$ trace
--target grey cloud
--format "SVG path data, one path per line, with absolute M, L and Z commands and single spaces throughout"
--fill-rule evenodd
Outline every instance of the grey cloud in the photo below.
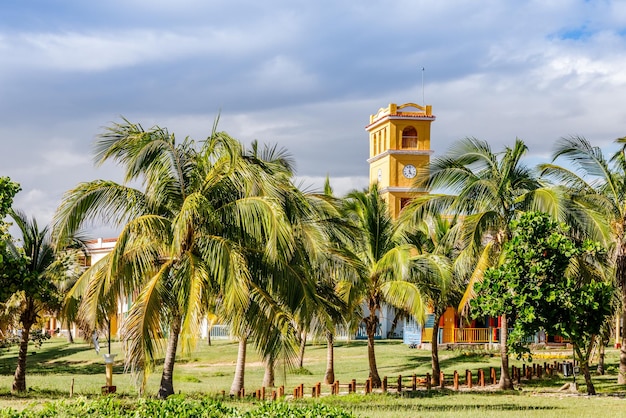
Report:
M 56 206 L 63 192 L 79 182 L 99 177 L 120 179 L 118 167 L 93 168 L 90 145 L 103 126 L 124 116 L 147 127 L 156 124 L 167 127 L 179 137 L 190 135 L 199 140 L 209 133 L 214 117 L 221 111 L 220 127 L 243 141 L 278 142 L 295 156 L 299 177 L 320 186 L 327 174 L 342 184 L 342 190 L 367 183 L 368 134 L 363 130 L 373 112 L 391 102 L 422 102 L 421 67 L 425 67 L 425 97 L 438 117 L 433 126 L 432 147 L 439 156 L 457 139 L 470 135 L 489 140 L 496 150 L 520 137 L 530 145 L 530 160 L 551 154 L 551 143 L 562 135 L 580 134 L 607 146 L 614 137 L 621 136 L 626 118 L 622 97 L 626 96 L 624 28 L 626 24 L 626 8 L 619 2 L 565 2 L 469 1 L 345 1 L 298 2 L 283 0 L 262 2 L 182 0 L 178 2 L 141 0 L 100 2 L 38 0 L 30 2 L 6 2 L 0 5 L 0 136 L 10 150 L 0 155 L 1 174 L 14 176 L 25 187 L 18 200 L 44 216 Z

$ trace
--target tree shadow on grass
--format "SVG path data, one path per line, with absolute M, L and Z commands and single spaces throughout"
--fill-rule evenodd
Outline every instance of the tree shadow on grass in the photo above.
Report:
M 66 373 L 87 374 L 102 373 L 104 369 L 104 365 L 101 355 L 96 355 L 95 359 L 87 359 L 83 361 L 78 361 L 58 360 L 79 353 L 93 351 L 89 346 L 81 345 L 66 344 L 46 347 L 46 343 L 38 349 L 30 345 L 27 360 L 27 374 L 61 374 Z M 0 375 L 13 375 L 17 365 L 17 351 L 12 355 L 6 356 L 0 363 Z M 122 373 L 123 369 L 123 365 L 114 365 L 114 373 Z
M 456 366 L 466 363 L 475 363 L 477 368 L 486 368 L 491 367 L 487 364 L 492 360 L 494 356 L 490 354 L 461 354 L 440 360 L 440 368 L 453 368 Z

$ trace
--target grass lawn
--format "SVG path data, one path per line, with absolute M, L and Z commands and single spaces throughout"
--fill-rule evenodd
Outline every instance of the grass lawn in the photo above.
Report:
M 494 416 L 557 417 L 578 416 L 626 416 L 626 388 L 616 384 L 618 351 L 607 349 L 607 375 L 594 377 L 596 388 L 601 395 L 596 397 L 570 394 L 558 391 L 565 381 L 560 377 L 537 379 L 523 383 L 515 392 L 496 392 L 475 387 L 471 393 L 464 389 L 459 392 L 452 391 L 450 386 L 446 389 L 403 394 L 403 396 L 378 394 L 366 396 L 359 394 L 321 398 L 323 402 L 349 410 L 358 416 L 379 418 L 405 416 Z M 53 338 L 38 349 L 30 347 L 26 382 L 29 390 L 25 395 L 12 396 L 10 390 L 16 363 L 17 348 L 0 351 L 0 408 L 21 409 L 29 405 L 68 397 L 73 382 L 75 396 L 96 397 L 105 381 L 103 358 L 85 343 L 68 344 L 63 338 Z M 202 340 L 191 354 L 181 357 L 175 368 L 175 390 L 191 397 L 206 395 L 219 397 L 222 390 L 228 391 L 233 378 L 237 349 L 237 343 L 225 341 L 214 341 L 212 347 Z M 389 377 L 390 384 L 395 382 L 399 374 L 406 376 L 414 374 L 423 377 L 430 369 L 430 352 L 409 348 L 398 341 L 380 341 L 375 344 L 380 375 Z M 291 394 L 294 387 L 302 383 L 305 387 L 305 394 L 310 394 L 312 385 L 323 380 L 326 360 L 326 346 L 313 344 L 307 347 L 304 365 L 304 369 L 295 371 L 279 366 L 276 384 L 285 386 L 285 394 Z M 365 341 L 338 342 L 335 353 L 336 378 L 343 383 L 355 379 L 361 385 L 368 376 L 367 350 Z M 467 368 L 475 372 L 478 368 L 499 367 L 500 358 L 487 350 L 440 350 L 441 366 L 448 380 L 456 369 L 462 376 Z M 132 376 L 124 373 L 122 352 L 119 343 L 112 343 L 111 352 L 118 354 L 114 372 L 114 381 L 118 394 L 132 400 L 138 394 Z M 250 347 L 246 371 L 246 391 L 250 393 L 261 386 L 264 371 L 260 360 Z M 569 355 L 570 351 L 545 350 L 536 352 L 535 363 L 553 362 L 555 358 Z M 148 378 L 146 394 L 151 395 L 157 392 L 161 369 L 157 368 Z M 233 405 L 244 409 L 252 407 L 254 400 L 232 401 Z M 323 394 L 330 393 L 330 388 L 323 385 Z M 521 366 L 522 362 L 512 361 L 514 365 Z M 100 354 L 108 349 L 104 346 Z

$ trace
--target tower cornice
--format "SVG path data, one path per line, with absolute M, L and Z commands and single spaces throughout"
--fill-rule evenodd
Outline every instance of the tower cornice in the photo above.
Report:
M 378 191 L 382 194 L 383 193 L 427 193 L 428 189 L 424 188 L 408 187 L 389 186 L 381 189 Z
M 387 150 L 382 153 L 375 156 L 366 161 L 370 164 L 390 155 L 431 155 L 435 152 L 432 150 Z

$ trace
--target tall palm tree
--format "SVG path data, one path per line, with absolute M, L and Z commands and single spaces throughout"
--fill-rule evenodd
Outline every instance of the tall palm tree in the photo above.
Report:
M 311 273 L 316 287 L 316 293 L 319 297 L 318 302 L 305 305 L 299 305 L 297 320 L 306 332 L 325 339 L 327 344 L 327 366 L 324 379 L 325 383 L 331 384 L 335 381 L 334 366 L 334 338 L 336 327 L 344 324 L 348 305 L 337 296 L 336 288 L 340 277 L 349 273 L 348 266 L 337 252 L 337 248 L 341 246 L 341 242 L 349 239 L 349 229 L 341 213 L 341 199 L 334 198 L 329 178 L 327 177 L 322 194 L 315 193 L 306 195 L 314 210 L 315 226 L 322 228 L 317 242 L 323 241 L 323 251 L 318 251 L 316 257 L 308 258 L 306 270 Z M 303 367 L 304 346 L 305 338 L 301 338 L 298 367 Z
M 585 137 L 571 136 L 557 141 L 552 163 L 541 165 L 542 174 L 557 181 L 566 188 L 564 195 L 566 206 L 567 223 L 602 242 L 610 248 L 614 266 L 614 280 L 621 293 L 622 323 L 626 324 L 626 250 L 626 138 L 620 138 L 614 141 L 620 147 L 608 160 L 599 147 L 593 146 Z M 621 339 L 620 360 L 618 384 L 626 384 L 626 333 L 622 333 Z M 555 161 L 562 158 L 567 161 L 569 168 L 557 165 Z
M 201 319 L 212 299 L 218 297 L 227 309 L 244 309 L 250 302 L 251 277 L 246 255 L 253 248 L 270 262 L 291 252 L 290 230 L 285 226 L 284 215 L 273 194 L 271 177 L 263 167 L 247 158 L 240 143 L 214 127 L 210 136 L 199 145 L 187 137 L 181 144 L 165 129 L 157 127 L 148 130 L 124 120 L 121 124 L 113 124 L 96 142 L 96 160 L 99 164 L 111 160 L 123 166 L 126 172 L 124 184 L 100 180 L 81 184 L 67 193 L 56 215 L 56 233 L 60 241 L 93 220 L 104 220 L 123 227 L 113 250 L 107 257 L 89 269 L 73 288 L 76 293 L 83 293 L 83 315 L 93 323 L 102 322 L 101 312 L 112 313 L 118 297 L 139 292 L 122 327 L 122 334 L 127 350 L 125 360 L 128 368 L 143 375 L 162 348 L 163 326 L 168 324 L 164 366 L 158 395 L 163 398 L 173 393 L 173 369 L 180 336 L 183 350 L 194 345 Z M 138 182 L 143 186 L 140 190 L 129 185 Z
M 445 155 L 434 160 L 418 185 L 433 190 L 440 190 L 446 193 L 434 193 L 412 202 L 404 210 L 418 219 L 428 214 L 439 213 L 463 218 L 459 236 L 464 246 L 455 263 L 458 268 L 470 275 L 469 283 L 458 309 L 462 311 L 468 309 L 468 301 L 475 295 L 473 288 L 476 282 L 482 280 L 485 269 L 497 265 L 504 243 L 510 239 L 511 233 L 509 226 L 510 220 L 517 216 L 533 203 L 534 193 L 541 186 L 534 173 L 520 162 L 528 147 L 518 138 L 512 147 L 506 147 L 503 152 L 494 153 L 487 142 L 474 138 L 466 138 L 455 143 Z M 508 331 L 506 316 L 502 316 L 500 343 L 502 360 L 500 386 L 504 389 L 512 389 L 512 385 L 508 365 L 508 352 L 506 344 Z
M 367 191 L 355 191 L 348 194 L 344 201 L 344 213 L 354 230 L 351 241 L 343 243 L 345 247 L 344 254 L 345 259 L 350 262 L 354 270 L 353 278 L 342 279 L 338 286 L 339 292 L 355 311 L 363 313 L 359 318 L 365 325 L 368 341 L 368 356 L 371 380 L 374 387 L 380 387 L 381 381 L 377 367 L 375 352 L 375 335 L 379 326 L 379 315 L 385 304 L 408 312 L 422 321 L 425 314 L 425 302 L 414 273 L 419 270 L 411 269 L 415 263 L 417 251 L 414 245 L 405 243 L 402 235 L 391 217 L 386 203 L 379 193 L 377 185 L 373 184 Z M 423 271 L 425 275 L 431 272 Z
M 434 215 L 416 225 L 409 211 L 401 213 L 399 221 L 402 229 L 406 231 L 406 241 L 413 243 L 421 254 L 431 254 L 441 270 L 438 275 L 428 275 L 420 281 L 420 287 L 428 302 L 429 309 L 434 318 L 431 346 L 431 384 L 435 386 L 440 384 L 440 368 L 437 339 L 439 327 L 439 321 L 448 307 L 458 305 L 462 296 L 464 278 L 462 272 L 453 272 L 453 262 L 456 258 L 459 250 L 458 235 L 460 224 L 456 218 L 446 219 L 439 214 Z
M 12 387 L 13 391 L 22 392 L 26 390 L 26 366 L 29 339 L 32 326 L 36 323 L 42 313 L 46 311 L 50 312 L 59 308 L 62 297 L 56 284 L 79 274 L 80 268 L 76 254 L 72 252 L 56 251 L 52 243 L 48 226 L 40 228 L 35 219 L 29 219 L 22 211 L 11 211 L 10 215 L 18 228 L 21 235 L 21 247 L 15 247 L 12 242 L 8 243 L 11 250 L 11 257 L 18 258 L 26 256 L 22 277 L 13 277 L 14 282 L 12 288 L 16 290 L 7 302 L 17 314 L 22 329 L 16 370 Z
M 268 263 L 252 254 L 249 255 L 253 268 L 252 281 L 254 288 L 250 306 L 230 321 L 235 329 L 242 328 L 242 334 L 247 335 L 265 362 L 266 370 L 264 383 L 269 386 L 273 385 L 274 368 L 279 357 L 289 367 L 295 366 L 297 343 L 301 342 L 301 329 L 311 329 L 311 322 L 314 315 L 325 307 L 329 309 L 341 303 L 334 293 L 334 289 L 319 277 L 320 266 L 324 264 L 328 258 L 329 235 L 333 233 L 337 214 L 337 209 L 318 195 L 302 191 L 289 181 L 283 184 L 282 206 L 291 229 L 294 242 L 293 252 L 275 263 Z M 237 394 L 243 385 L 243 364 L 238 360 L 236 375 L 231 388 L 231 394 Z M 270 153 L 264 157 L 269 161 L 273 160 Z M 240 350 L 244 349 L 242 342 Z

